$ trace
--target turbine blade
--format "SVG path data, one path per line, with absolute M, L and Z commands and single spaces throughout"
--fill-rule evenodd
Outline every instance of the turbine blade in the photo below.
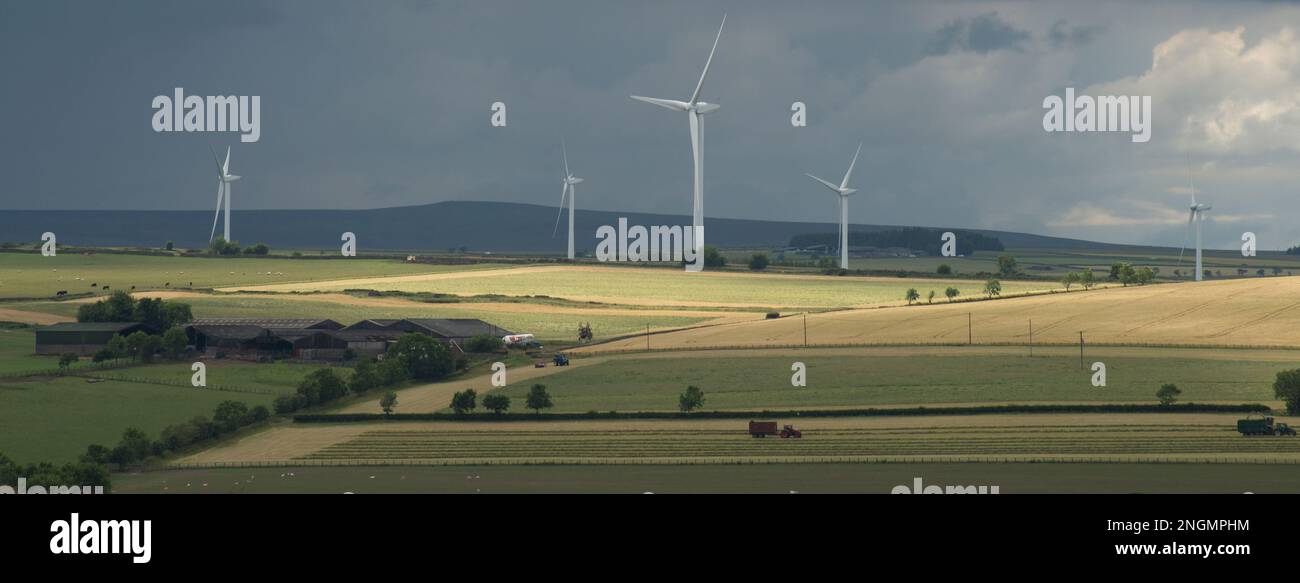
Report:
M 837 193 L 839 192 L 839 187 L 833 183 L 810 174 L 805 173 L 805 175 L 811 178 L 824 185 L 828 188 Z
M 571 174 L 567 160 L 567 148 L 565 144 L 563 137 L 562 140 L 562 150 L 564 162 L 565 172 L 566 181 Z
M 1184 238 L 1180 250 L 1180 254 L 1178 264 L 1180 266 L 1184 255 L 1187 241 L 1196 213 L 1195 209 L 1190 211 L 1190 213 L 1187 228 L 1184 233 Z
M 219 179 L 218 186 L 216 210 L 210 235 L 209 243 L 211 243 L 215 236 L 215 230 L 219 218 L 222 205 L 223 194 L 225 183 Z
M 223 174 L 229 175 L 229 170 L 230 158 L 231 150 L 229 146 L 228 146 L 226 155 L 224 163 L 222 167 Z
M 727 15 L 724 11 L 722 15 L 722 23 L 718 28 L 718 36 L 713 38 L 713 48 L 709 50 L 709 60 L 704 62 L 704 72 L 700 74 L 700 82 L 695 84 L 695 92 L 691 94 L 691 103 L 697 103 L 700 99 L 700 90 L 704 89 L 704 78 L 709 75 L 709 65 L 713 65 L 713 53 L 717 52 L 718 48 L 718 41 L 722 39 L 722 27 L 727 26 Z
M 562 195 L 554 227 L 553 228 L 553 233 L 552 237 L 554 237 L 558 231 L 558 225 L 564 209 L 564 202 L 569 191 L 570 185 L 567 180 L 563 182 L 562 191 Z
M 211 146 L 209 145 L 210 152 L 212 153 L 213 157 L 218 173 L 218 178 L 224 180 L 226 173 L 223 169 L 221 162 L 219 158 Z
M 669 109 L 677 111 L 685 111 L 689 109 L 690 105 L 684 102 L 673 100 L 654 98 L 632 95 L 631 98 L 640 101 L 660 106 Z
M 862 146 L 862 142 L 860 142 L 856 152 L 846 173 L 840 186 L 840 190 L 847 188 L 847 186 L 851 176 Z

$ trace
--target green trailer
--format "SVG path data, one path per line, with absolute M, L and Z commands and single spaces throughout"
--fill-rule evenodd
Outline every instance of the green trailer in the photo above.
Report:
M 1296 436 L 1296 431 L 1285 423 L 1275 422 L 1273 417 L 1256 416 L 1252 415 L 1237 422 L 1237 428 L 1238 432 L 1245 436 L 1264 435 L 1287 436 Z

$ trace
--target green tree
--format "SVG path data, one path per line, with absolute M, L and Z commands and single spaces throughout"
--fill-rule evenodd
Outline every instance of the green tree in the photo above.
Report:
M 353 373 L 349 381 L 349 388 L 353 394 L 360 394 L 383 385 L 383 380 L 379 372 L 378 367 L 372 359 L 363 359 L 354 366 Z
M 415 333 L 408 333 L 402 335 L 389 351 L 389 355 L 395 355 L 405 359 L 411 378 L 422 380 L 437 380 L 451 373 L 454 369 L 454 359 L 447 345 L 428 336 Z
M 704 263 L 705 267 L 724 267 L 727 262 L 725 257 L 714 246 L 706 245 L 704 247 Z
M 1080 283 L 1080 277 L 1079 273 L 1075 272 L 1070 272 L 1065 275 L 1062 280 L 1062 283 L 1066 290 L 1068 292 L 1073 285 Z
M 264 243 L 258 243 L 243 250 L 243 253 L 247 255 L 256 255 L 263 256 L 268 255 L 270 250 L 269 246 Z
M 119 445 L 125 448 L 130 452 L 132 461 L 138 460 L 142 460 L 148 457 L 151 451 L 151 442 L 147 435 L 139 429 L 134 427 L 130 427 L 125 430 L 121 441 Z
M 169 329 L 164 334 L 161 341 L 161 347 L 164 357 L 170 360 L 179 360 L 185 355 L 188 344 L 188 338 L 183 328 L 176 326 Z
M 1156 391 L 1156 396 L 1162 406 L 1171 405 L 1176 402 L 1177 398 L 1181 395 L 1182 391 L 1174 384 L 1164 384 Z
M 1079 283 L 1083 286 L 1085 290 L 1089 290 L 1096 285 L 1095 275 L 1091 268 L 1087 268 L 1079 274 Z
M 385 415 L 391 415 L 398 403 L 398 399 L 396 393 L 392 391 L 388 391 L 380 399 L 379 403 Z
M 482 402 L 483 407 L 491 411 L 496 414 L 500 414 L 509 409 L 512 400 L 504 394 L 490 393 L 483 397 Z
M 950 302 L 960 294 L 960 291 L 955 287 L 946 287 L 945 293 L 946 299 Z
M 750 258 L 748 264 L 749 269 L 755 271 L 760 271 L 765 269 L 769 265 L 770 261 L 768 255 L 765 253 L 755 253 Z
M 541 384 L 533 384 L 526 398 L 526 407 L 533 410 L 539 414 L 541 409 L 549 408 L 553 407 L 553 403 L 545 385 Z
M 936 273 L 940 275 L 952 275 L 953 271 L 952 267 L 946 263 L 942 263 L 937 266 Z
M 174 249 L 174 242 L 170 240 L 166 242 L 165 247 L 166 250 L 170 251 Z
M 1006 277 L 1017 275 L 1020 271 L 1017 260 L 1010 254 L 1004 253 L 999 256 L 997 261 L 998 265 L 999 275 Z
M 905 298 L 909 304 L 907 305 L 912 305 L 915 301 L 919 300 L 920 296 L 919 292 L 914 288 L 909 288 L 906 292 Z
M 390 353 L 377 365 L 378 374 L 382 381 L 381 386 L 393 386 L 404 382 L 410 379 L 410 371 L 405 358 L 399 355 L 394 355 Z
M 995 279 L 990 279 L 986 281 L 984 288 L 984 293 L 991 298 L 997 296 L 999 296 L 1002 289 L 1000 282 Z
M 504 341 L 499 337 L 488 334 L 481 334 L 473 337 L 466 341 L 463 347 L 466 352 L 479 353 L 490 353 L 500 351 L 504 346 Z
M 311 406 L 332 401 L 346 394 L 347 388 L 343 379 L 331 368 L 323 368 L 312 372 L 300 382 L 297 392 L 305 397 L 307 406 Z
M 936 294 L 935 290 L 930 290 L 928 293 L 927 302 L 928 304 L 932 304 Z
M 58 362 L 59 370 L 65 371 L 69 368 L 71 364 L 75 363 L 79 360 L 79 356 L 73 352 L 66 352 L 61 354 Z
M 705 399 L 704 392 L 697 386 L 692 385 L 687 387 L 685 391 L 679 397 L 679 409 L 684 412 L 689 412 L 699 408 L 703 405 Z
M 456 414 L 464 414 L 469 412 L 476 408 L 477 394 L 475 390 L 471 388 L 461 392 L 454 393 L 450 405 Z
M 1288 415 L 1295 415 L 1300 414 L 1300 369 L 1278 372 L 1276 378 L 1274 386 L 1275 397 L 1284 401 Z
M 243 425 L 248 414 L 248 408 L 246 404 L 240 401 L 228 400 L 220 403 L 216 408 L 213 415 L 213 421 L 219 433 L 229 433 L 234 431 Z

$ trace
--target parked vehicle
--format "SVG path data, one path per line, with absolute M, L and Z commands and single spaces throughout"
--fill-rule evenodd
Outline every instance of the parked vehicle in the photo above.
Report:
M 553 358 L 554 366 L 569 366 L 569 358 L 561 353 L 556 353 Z

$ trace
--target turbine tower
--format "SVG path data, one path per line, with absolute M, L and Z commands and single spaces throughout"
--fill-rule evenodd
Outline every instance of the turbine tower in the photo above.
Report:
M 695 88 L 688 101 L 669 100 L 632 95 L 633 99 L 652 104 L 672 110 L 687 113 L 689 117 L 690 133 L 694 167 L 692 226 L 694 246 L 697 254 L 703 254 L 703 161 L 701 116 L 718 109 L 721 105 L 704 102 L 700 100 L 702 88 L 724 27 L 726 18 L 725 13 L 703 71 Z
M 211 243 L 215 235 L 215 230 L 218 219 L 221 215 L 223 200 L 224 204 L 225 219 L 223 231 L 223 237 L 227 242 L 231 242 L 230 214 L 231 200 L 231 188 L 230 183 L 240 179 L 240 176 L 229 174 L 230 156 L 230 148 L 228 147 L 224 164 L 219 160 L 213 150 L 214 161 L 217 166 L 218 187 L 217 198 L 217 206 L 209 241 Z
M 839 185 L 810 174 L 805 175 L 824 185 L 839 196 L 840 206 L 839 238 L 840 252 L 840 269 L 848 269 L 847 201 L 849 196 L 855 193 L 856 189 L 848 187 L 848 183 L 861 150 L 862 144 L 861 141 L 847 171 Z
M 1202 258 L 1202 225 L 1204 221 L 1206 212 L 1212 209 L 1212 205 L 1196 202 L 1194 184 L 1191 184 L 1191 202 L 1189 209 L 1188 233 L 1195 222 L 1195 263 L 1195 281 L 1202 281 L 1203 277 Z M 1180 252 L 1179 264 L 1181 262 L 1186 243 L 1187 233 L 1185 233 L 1183 248 Z
M 570 171 L 567 160 L 567 150 L 562 139 L 562 148 L 564 163 L 564 176 L 562 180 L 562 195 L 553 233 L 554 238 L 565 203 L 566 195 L 569 201 L 568 224 L 568 236 L 567 257 L 571 260 L 575 259 L 574 246 L 574 226 L 575 190 L 574 185 L 583 182 L 583 178 L 575 177 Z

